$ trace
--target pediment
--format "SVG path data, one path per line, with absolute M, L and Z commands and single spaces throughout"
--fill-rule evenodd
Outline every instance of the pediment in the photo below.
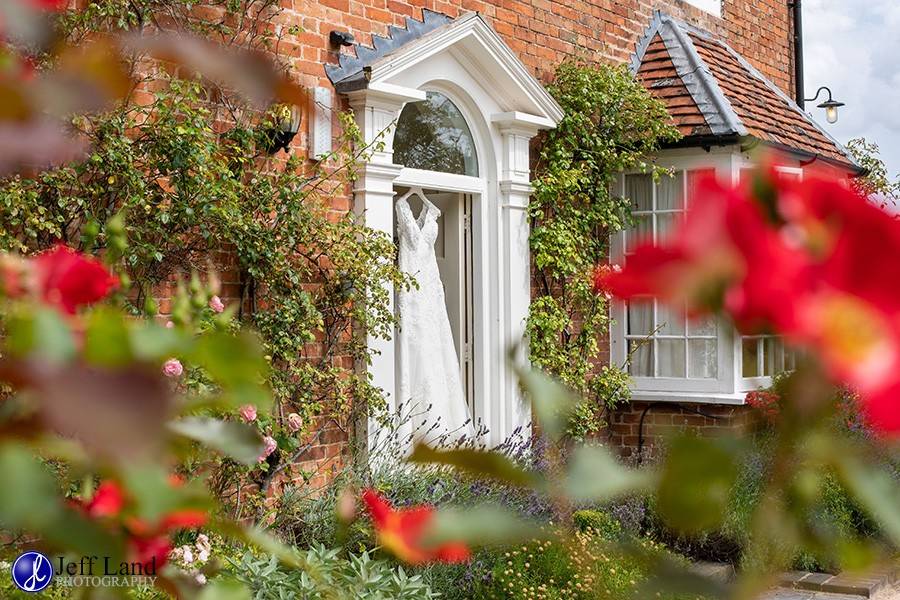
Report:
M 455 19 L 425 9 L 422 21 L 407 18 L 407 29 L 391 27 L 389 37 L 373 36 L 373 47 L 356 45 L 356 56 L 342 55 L 340 65 L 327 65 L 326 70 L 337 92 L 345 93 L 396 85 L 408 70 L 420 68 L 433 58 L 443 54 L 449 55 L 478 80 L 491 83 L 485 88 L 505 111 L 523 113 L 538 118 L 546 128 L 555 126 L 563 116 L 563 111 L 553 98 L 501 38 L 478 13 L 467 13 Z

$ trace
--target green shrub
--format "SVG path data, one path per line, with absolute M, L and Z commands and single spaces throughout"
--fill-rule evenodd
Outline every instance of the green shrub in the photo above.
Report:
M 620 522 L 607 513 L 601 511 L 588 509 L 576 511 L 573 515 L 573 521 L 576 527 L 582 532 L 592 532 L 604 539 L 611 540 L 620 539 L 623 535 L 623 528 Z
M 564 598 L 585 600 L 598 599 L 611 600 L 637 597 L 648 576 L 646 569 L 638 560 L 614 552 L 611 545 L 600 536 L 589 532 L 576 532 L 573 541 L 566 545 L 551 541 L 537 541 L 497 553 L 490 578 L 478 587 L 474 597 L 488 599 L 554 600 Z M 651 556 L 662 555 L 677 562 L 684 562 L 669 553 L 660 545 L 648 540 L 636 541 L 643 552 Z M 653 597 L 673 600 L 681 597 L 662 593 Z M 594 511 L 578 511 L 585 513 L 604 514 Z
M 694 559 L 738 563 L 743 560 L 742 553 L 747 544 L 753 512 L 763 492 L 766 462 L 773 453 L 771 432 L 762 431 L 752 437 L 737 479 L 731 493 L 722 527 L 717 530 L 691 536 L 679 535 L 666 526 L 655 511 L 652 499 L 646 499 L 647 513 L 644 525 L 645 533 L 662 542 L 676 551 Z M 832 473 L 824 471 L 815 483 L 817 500 L 804 515 L 803 526 L 810 531 L 828 531 L 841 540 L 876 537 L 878 530 Z M 821 548 L 819 552 L 802 551 L 798 549 L 787 549 L 794 555 L 791 568 L 813 571 L 832 571 L 841 567 L 835 564 L 834 548 Z
M 346 557 L 341 556 L 340 551 L 319 545 L 303 553 L 303 557 L 310 566 L 310 570 L 289 570 L 280 565 L 275 556 L 257 556 L 247 552 L 239 561 L 230 559 L 233 575 L 252 589 L 255 600 L 316 600 L 328 597 L 321 589 L 330 588 L 338 597 L 362 600 L 379 600 L 387 598 L 398 600 L 429 600 L 437 597 L 419 575 L 408 575 L 402 566 L 396 566 L 386 561 L 371 558 L 367 552 Z M 313 571 L 320 580 L 314 584 Z

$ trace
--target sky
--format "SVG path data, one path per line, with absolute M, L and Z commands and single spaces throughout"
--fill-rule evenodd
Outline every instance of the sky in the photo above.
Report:
M 815 107 L 825 96 L 815 103 L 807 103 L 807 109 L 838 141 L 845 143 L 852 138 L 863 137 L 880 145 L 882 157 L 892 178 L 900 172 L 900 0 L 803 0 L 803 13 L 806 98 L 812 97 L 820 86 L 830 86 L 836 100 L 847 103 L 840 111 L 838 124 L 829 125 L 825 119 L 824 111 Z

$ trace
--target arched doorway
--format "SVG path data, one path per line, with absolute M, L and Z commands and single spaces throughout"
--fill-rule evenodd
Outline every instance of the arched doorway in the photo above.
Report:
M 361 61 L 337 69 L 336 90 L 347 95 L 364 138 L 375 149 L 359 167 L 354 207 L 369 226 L 394 237 L 394 202 L 396 194 L 418 186 L 446 208 L 441 251 L 445 261 L 442 276 L 460 355 L 460 368 L 467 378 L 472 411 L 488 431 L 483 441 L 496 445 L 517 431 L 526 435 L 531 412 L 521 399 L 514 374 L 506 355 L 511 345 L 520 345 L 530 302 L 530 268 L 527 209 L 530 186 L 529 141 L 541 129 L 553 127 L 563 115 L 557 104 L 480 15 L 470 13 L 442 24 L 367 64 Z M 384 391 L 390 407 L 397 407 L 397 356 L 395 341 L 370 336 L 367 341 L 375 354 L 369 367 L 373 382 Z

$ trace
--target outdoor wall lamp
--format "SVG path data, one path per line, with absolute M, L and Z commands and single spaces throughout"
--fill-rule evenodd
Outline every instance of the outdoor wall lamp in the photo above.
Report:
M 838 108 L 846 105 L 844 103 L 836 101 L 833 99 L 831 90 L 827 87 L 824 86 L 819 88 L 819 89 L 814 97 L 809 99 L 805 99 L 804 102 L 812 102 L 817 100 L 823 91 L 827 92 L 828 96 L 827 100 L 817 105 L 817 108 L 821 108 L 825 110 L 828 123 L 833 124 L 838 121 Z
M 271 126 L 263 132 L 262 146 L 270 154 L 274 154 L 281 149 L 288 153 L 290 143 L 299 131 L 301 120 L 301 111 L 299 107 L 292 105 L 279 104 L 270 109 Z

